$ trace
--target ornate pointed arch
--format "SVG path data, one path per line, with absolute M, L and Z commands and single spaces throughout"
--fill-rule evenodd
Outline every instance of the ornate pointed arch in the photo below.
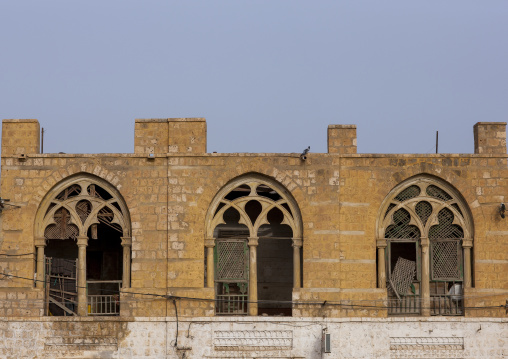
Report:
M 216 314 L 258 314 L 258 278 L 266 284 L 266 275 L 258 276 L 257 270 L 258 244 L 263 243 L 260 248 L 275 248 L 276 243 L 284 243 L 286 256 L 280 258 L 282 265 L 290 271 L 292 266 L 293 276 L 281 277 L 289 291 L 282 293 L 286 301 L 291 301 L 291 291 L 301 287 L 301 250 L 303 243 L 302 219 L 299 208 L 294 198 L 284 186 L 268 177 L 256 173 L 243 175 L 232 180 L 219 190 L 209 206 L 205 221 L 206 273 L 206 286 L 210 288 L 214 287 L 217 300 Z
M 67 210 L 70 215 L 70 219 L 69 223 L 77 227 L 79 231 L 78 236 L 86 236 L 87 232 L 91 225 L 101 222 L 108 222 L 113 226 L 122 231 L 122 237 L 131 237 L 131 225 L 129 211 L 127 206 L 122 196 L 116 188 L 108 182 L 98 177 L 88 174 L 83 174 L 74 175 L 60 182 L 50 189 L 42 201 L 37 211 L 34 232 L 36 238 L 44 238 L 46 229 L 50 225 L 55 224 L 55 214 L 59 212 L 63 208 Z M 105 219 L 101 212 L 105 212 L 105 208 L 110 214 L 111 220 Z
M 119 262 L 117 272 L 107 275 L 114 277 L 106 280 L 113 280 L 124 288 L 130 287 L 131 237 L 131 222 L 128 208 L 120 192 L 110 183 L 96 176 L 86 173 L 78 173 L 61 181 L 51 188 L 40 203 L 36 214 L 34 226 L 35 244 L 37 251 L 37 286 L 42 287 L 44 280 L 45 256 L 47 251 L 55 253 L 55 246 L 59 247 L 54 240 L 74 240 L 77 245 L 77 255 L 76 274 L 73 279 L 77 281 L 78 315 L 87 315 L 87 304 L 94 300 L 92 296 L 87 299 L 87 271 L 86 267 L 87 257 L 87 247 L 91 245 L 106 253 L 110 253 L 112 247 Z M 101 240 L 101 234 L 106 232 L 115 233 L 113 237 L 104 237 L 109 239 L 114 238 L 112 242 L 107 240 Z M 103 295 L 96 292 L 95 298 L 100 297 L 107 301 L 111 301 L 114 294 Z M 47 300 L 57 301 L 50 293 Z M 100 309 L 92 303 L 91 307 L 93 311 Z M 89 239 L 99 241 L 89 242 Z M 66 247 L 68 252 L 71 247 Z M 65 306 L 60 304 L 61 309 Z
M 209 207 L 205 220 L 205 235 L 206 239 L 213 239 L 213 232 L 217 225 L 225 223 L 223 216 L 227 209 L 233 207 L 239 211 L 241 218 L 239 223 L 244 224 L 249 228 L 250 237 L 257 237 L 257 230 L 264 224 L 268 224 L 267 215 L 272 208 L 278 208 L 285 215 L 282 224 L 288 225 L 293 230 L 293 238 L 297 238 L 301 239 L 303 235 L 301 214 L 296 201 L 287 189 L 278 182 L 260 174 L 246 174 L 232 180 L 227 184 L 216 194 Z M 253 224 L 244 210 L 247 203 L 252 200 L 256 200 L 262 204 L 262 211 Z M 226 196 L 231 192 L 238 188 L 243 188 L 245 195 L 229 201 Z M 261 185 L 264 191 L 269 190 L 278 194 L 280 198 L 275 199 L 262 195 L 260 189 Z
M 378 256 L 378 287 L 388 289 L 388 297 L 394 300 L 388 310 L 390 314 L 463 315 L 463 302 L 462 298 L 463 288 L 471 286 L 471 252 L 474 230 L 471 211 L 460 192 L 446 181 L 430 175 L 418 175 L 399 184 L 388 194 L 380 208 L 377 219 L 376 232 Z
M 428 233 L 430 227 L 439 223 L 437 215 L 442 209 L 447 208 L 454 214 L 454 224 L 460 225 L 464 231 L 464 239 L 473 239 L 474 229 L 471 211 L 465 200 L 458 190 L 446 181 L 430 175 L 419 175 L 406 180 L 391 190 L 383 202 L 378 213 L 376 226 L 378 238 L 384 238 L 386 228 L 393 223 L 393 214 L 402 207 L 410 212 L 412 224 L 416 225 L 420 230 L 421 233 Z M 425 202 L 431 204 L 431 213 L 424 223 L 426 208 L 419 208 L 425 206 L 417 206 L 420 202 Z

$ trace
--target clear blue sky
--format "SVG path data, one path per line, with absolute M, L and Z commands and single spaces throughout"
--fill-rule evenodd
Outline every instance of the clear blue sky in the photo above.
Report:
M 439 130 L 441 152 L 471 153 L 473 149 L 472 126 L 479 121 L 506 121 L 508 117 L 508 1 L 281 1 L 112 1 L 2 1 L 0 5 L 0 118 L 37 118 L 46 130 L 45 152 L 89 153 L 110 152 L 133 152 L 134 118 L 206 117 L 208 125 L 208 150 L 222 152 L 300 152 L 310 144 L 312 152 L 326 152 L 326 129 L 328 124 L 356 124 L 358 128 L 358 151 L 362 153 L 430 153 L 434 151 L 435 131 Z

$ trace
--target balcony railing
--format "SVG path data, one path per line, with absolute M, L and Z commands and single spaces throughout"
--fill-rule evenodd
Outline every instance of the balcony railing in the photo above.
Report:
M 430 288 L 431 294 L 431 315 L 458 316 L 464 315 L 464 308 L 462 284 L 461 282 L 431 282 Z
M 248 294 L 218 294 L 216 300 L 217 298 L 216 307 L 216 314 L 221 315 L 246 315 L 248 307 Z
M 120 289 L 122 284 L 122 280 L 113 280 L 107 281 L 94 280 L 90 281 L 87 281 L 87 285 L 88 293 L 99 293 L 97 294 L 87 294 L 88 306 L 88 316 L 118 316 L 120 313 Z

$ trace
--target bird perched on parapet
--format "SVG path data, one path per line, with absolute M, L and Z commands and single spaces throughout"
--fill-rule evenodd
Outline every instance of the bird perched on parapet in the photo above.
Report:
M 19 206 L 7 203 L 5 203 L 10 201 L 10 199 L 2 199 L 0 196 L 0 214 L 4 209 L 8 209 L 4 206 L 9 206 L 15 208 L 20 208 Z
M 310 150 L 310 146 L 309 145 L 307 149 L 304 149 L 304 150 L 300 156 L 300 159 L 304 161 L 307 159 L 307 155 Z

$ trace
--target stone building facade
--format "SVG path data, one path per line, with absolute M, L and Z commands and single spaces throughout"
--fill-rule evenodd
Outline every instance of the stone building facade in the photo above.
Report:
M 506 123 L 478 122 L 474 127 L 474 154 L 357 154 L 356 125 L 329 125 L 328 130 L 328 153 L 288 154 L 255 153 L 206 153 L 206 120 L 198 118 L 136 120 L 134 154 L 40 154 L 40 126 L 37 120 L 4 120 L 2 128 L 0 234 L 0 343 L 0 358 L 102 357 L 128 358 L 498 358 L 508 356 L 506 317 L 508 294 L 508 225 L 503 212 L 508 183 Z M 332 350 L 321 346 L 328 333 Z

